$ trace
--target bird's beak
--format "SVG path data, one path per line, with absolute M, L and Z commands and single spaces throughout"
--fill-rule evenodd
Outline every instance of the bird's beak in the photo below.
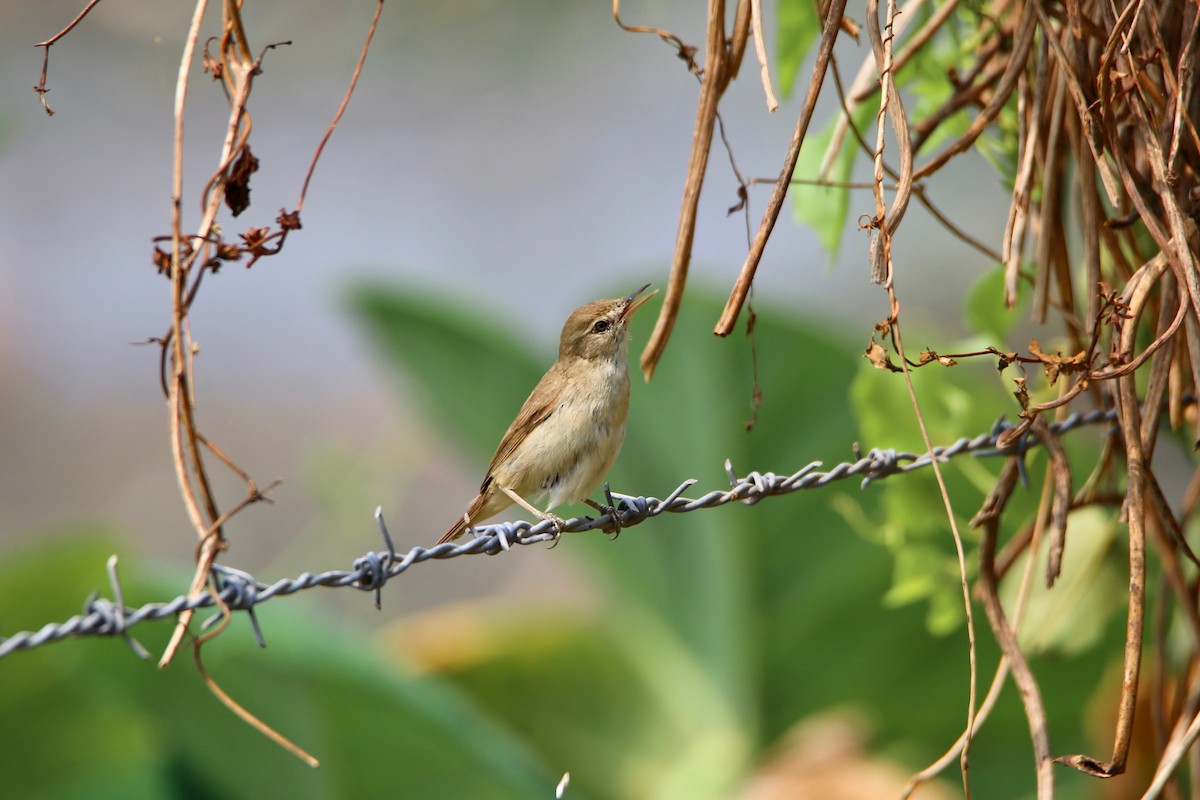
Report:
M 648 283 L 628 296 L 623 300 L 624 306 L 620 316 L 621 322 L 627 322 L 637 310 L 655 294 L 657 290 L 639 298 L 639 296 L 649 288 L 651 284 Z

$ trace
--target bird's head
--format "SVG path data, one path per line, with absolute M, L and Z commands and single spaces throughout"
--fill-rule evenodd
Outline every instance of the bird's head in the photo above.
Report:
M 611 358 L 624 353 L 626 348 L 628 324 L 632 316 L 655 292 L 642 295 L 651 284 L 647 284 L 626 297 L 592 302 L 578 308 L 568 318 L 561 333 L 559 358 L 572 357 L 588 360 Z

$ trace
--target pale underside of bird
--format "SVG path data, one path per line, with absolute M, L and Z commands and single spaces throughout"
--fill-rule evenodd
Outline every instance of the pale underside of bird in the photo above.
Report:
M 654 294 L 641 296 L 649 284 L 626 297 L 589 303 L 573 311 L 562 329 L 558 359 L 536 385 L 498 446 L 478 494 L 464 514 L 439 540 L 439 544 L 460 537 L 476 522 L 498 514 L 515 503 L 541 518 L 553 521 L 559 533 L 564 522 L 549 511 L 566 503 L 585 502 L 605 511 L 589 497 L 611 469 L 623 443 L 629 406 L 630 383 L 627 358 L 628 324 L 634 312 Z M 545 500 L 545 512 L 533 504 Z

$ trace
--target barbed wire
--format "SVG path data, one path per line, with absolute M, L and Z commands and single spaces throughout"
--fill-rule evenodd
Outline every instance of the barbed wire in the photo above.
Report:
M 739 478 L 729 460 L 724 463 L 732 488 L 713 491 L 694 499 L 682 495 L 698 481 L 688 478 L 665 498 L 625 495 L 605 489 L 609 511 L 597 518 L 577 517 L 566 521 L 562 534 L 598 529 L 618 532 L 665 513 L 684 513 L 716 507 L 737 501 L 751 506 L 767 498 L 824 486 L 862 475 L 861 487 L 896 474 L 903 474 L 929 466 L 934 457 L 941 463 L 968 452 L 979 457 L 1021 455 L 1040 444 L 1035 436 L 1027 433 L 1006 449 L 996 448 L 997 439 L 1015 426 L 1000 417 L 989 432 L 934 449 L 933 455 L 875 448 L 853 462 L 843 462 L 824 472 L 818 460 L 789 475 L 753 471 Z M 218 564 L 212 569 L 215 592 L 229 612 L 247 611 L 259 646 L 265 644 L 253 609 L 269 599 L 317 587 L 349 587 L 376 593 L 376 607 L 380 605 L 382 586 L 417 563 L 481 554 L 495 555 L 516 546 L 558 541 L 559 532 L 552 521 L 516 521 L 475 527 L 476 537 L 462 543 L 449 542 L 429 548 L 415 546 L 402 556 L 397 554 L 379 508 L 376 516 L 387 550 L 369 552 L 353 561 L 353 569 L 302 574 L 265 585 L 243 570 Z M 125 607 L 114 554 L 106 564 L 114 599 L 103 598 L 96 591 L 85 601 L 83 613 L 59 623 L 48 623 L 36 631 L 22 631 L 0 640 L 0 657 L 78 636 L 121 636 L 140 658 L 149 658 L 149 654 L 127 631 L 139 623 L 173 617 L 187 609 L 200 610 L 218 605 L 211 592 L 191 597 L 181 595 L 168 602 L 151 602 L 134 609 Z M 1058 436 L 1083 426 L 1113 421 L 1116 412 L 1104 409 L 1072 415 L 1047 427 Z M 223 610 L 204 622 L 205 629 L 220 620 Z

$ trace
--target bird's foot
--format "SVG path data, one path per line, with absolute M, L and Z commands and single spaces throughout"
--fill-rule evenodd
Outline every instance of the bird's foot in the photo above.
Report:
M 550 549 L 556 548 L 562 534 L 565 530 L 567 523 L 563 518 L 548 512 L 539 512 L 539 515 L 543 521 L 548 521 L 552 523 L 553 527 L 553 542 Z
M 607 506 L 596 502 L 588 498 L 584 502 L 594 508 L 602 515 L 608 515 L 611 521 L 602 528 L 602 532 L 613 534 L 611 538 L 615 540 L 620 535 L 622 528 L 620 517 L 615 505 Z

